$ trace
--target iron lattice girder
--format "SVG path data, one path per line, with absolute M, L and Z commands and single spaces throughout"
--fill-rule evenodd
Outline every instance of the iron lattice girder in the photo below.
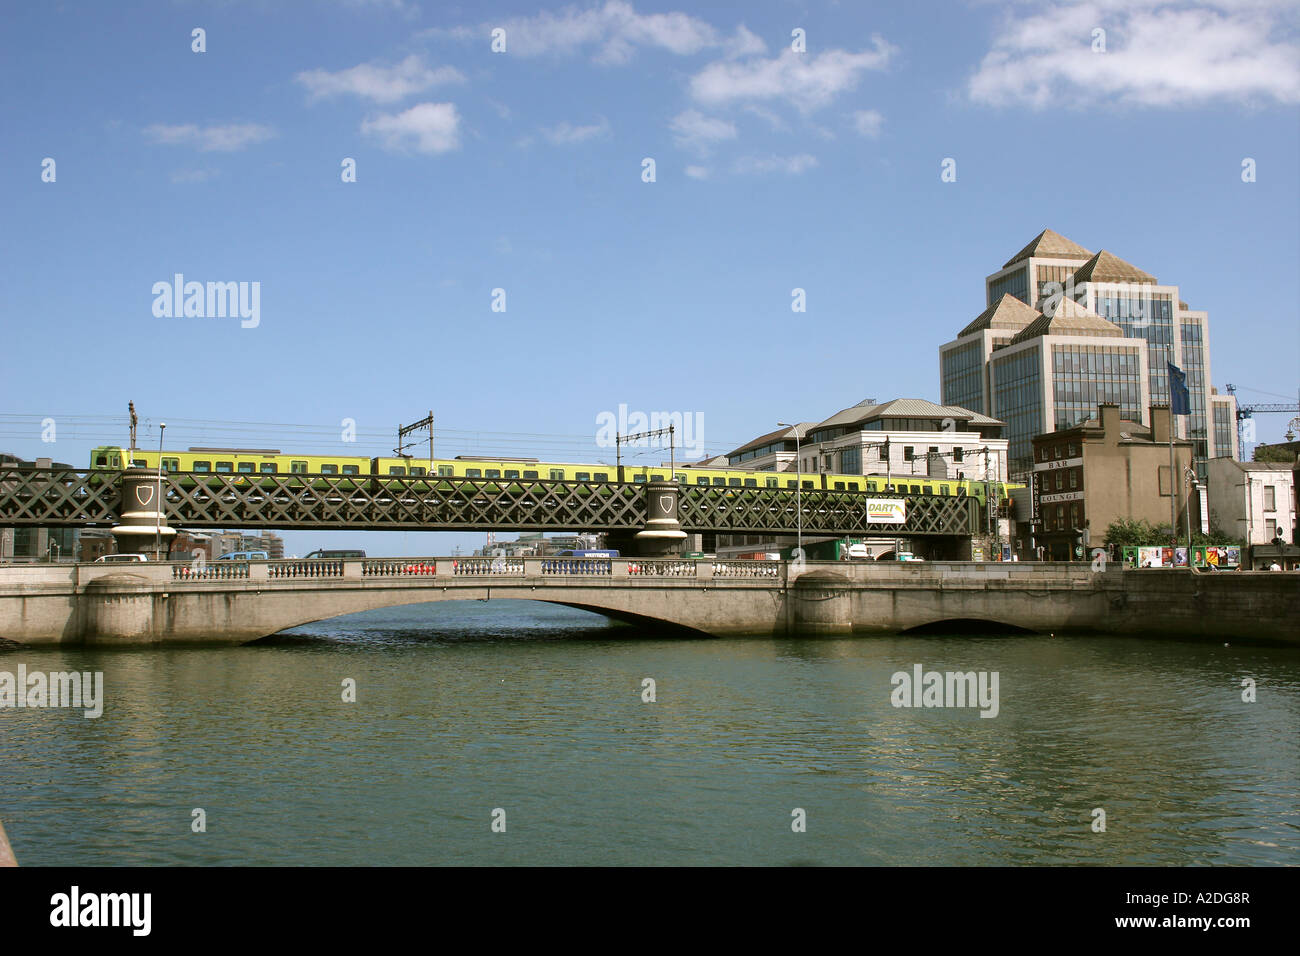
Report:
M 411 476 L 255 475 L 221 473 L 196 477 L 168 474 L 163 477 L 167 525 L 182 528 L 221 528 L 399 530 L 551 530 L 596 531 L 642 530 L 646 521 L 645 486 L 627 483 L 441 477 L 434 480 Z M 802 511 L 802 528 L 805 533 L 947 536 L 976 533 L 978 508 L 973 498 L 923 495 L 901 496 L 832 491 L 685 485 L 679 489 L 679 522 L 685 532 L 794 534 L 799 526 L 796 501 Z M 116 524 L 119 517 L 118 475 L 63 469 L 0 469 L 0 525 L 84 526 Z M 907 504 L 905 525 L 868 523 L 866 498 L 899 498 Z
M 106 476 L 87 472 L 67 469 L 0 468 L 0 526 L 75 526 L 114 525 L 118 520 L 120 493 L 116 475 Z

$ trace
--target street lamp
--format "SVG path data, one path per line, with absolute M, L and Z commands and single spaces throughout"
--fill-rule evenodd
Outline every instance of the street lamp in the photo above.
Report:
M 163 422 L 160 426 L 159 457 L 157 492 L 157 496 L 155 501 L 156 515 L 155 544 L 155 560 L 160 560 L 161 544 L 161 537 L 160 532 L 162 509 L 163 437 L 167 423 Z
M 801 453 L 800 436 L 796 425 L 778 422 L 779 427 L 791 428 L 795 432 L 796 448 L 796 472 L 797 476 L 796 491 L 797 535 L 797 548 L 800 559 L 804 557 L 802 546 L 802 524 L 801 491 L 802 482 L 801 475 Z

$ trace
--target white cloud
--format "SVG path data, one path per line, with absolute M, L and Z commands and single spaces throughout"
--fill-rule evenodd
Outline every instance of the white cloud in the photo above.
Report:
M 992 105 L 1026 104 L 1039 109 L 1112 102 L 1145 106 L 1187 106 L 1215 101 L 1300 103 L 1300 46 L 1294 36 L 1295 3 L 1284 0 L 1132 0 L 1123 4 L 1110 0 L 1084 0 L 1076 3 L 1035 1 L 1015 9 L 966 87 L 972 101 Z M 1093 52 L 1093 29 L 1105 29 L 1106 52 Z
M 628 0 L 608 0 L 603 5 L 582 9 L 573 6 L 565 7 L 557 13 L 543 12 L 531 17 L 518 17 L 484 24 L 477 28 L 459 27 L 449 29 L 435 28 L 424 32 L 425 36 L 446 36 L 489 45 L 492 29 L 501 28 L 506 31 L 506 49 L 508 54 L 526 57 L 545 55 L 570 55 L 591 52 L 594 61 L 606 64 L 621 64 L 629 61 L 638 48 L 661 49 L 680 55 L 688 55 L 712 48 L 721 49 L 729 56 L 743 56 L 766 50 L 762 40 L 742 25 L 732 37 L 723 37 L 710 23 L 682 12 L 640 14 Z
M 710 170 L 706 167 L 695 165 L 689 165 L 685 167 L 685 173 L 688 177 L 700 180 L 707 179 L 710 174 Z
M 788 48 L 772 58 L 753 58 L 740 62 L 719 61 L 711 64 L 691 78 L 691 94 L 700 103 L 717 106 L 743 101 L 783 99 L 805 112 L 822 107 L 839 94 L 854 88 L 864 71 L 885 69 L 897 49 L 876 35 L 873 39 L 873 49 L 856 53 L 835 49 L 816 54 L 799 54 Z
M 185 169 L 174 171 L 170 176 L 170 181 L 175 184 L 198 183 L 205 182 L 217 177 L 220 173 L 216 170 L 204 169 Z
M 737 126 L 729 121 L 706 116 L 694 109 L 684 111 L 673 118 L 670 124 L 675 143 L 681 148 L 689 149 L 706 155 L 715 143 L 737 137 Z
M 854 127 L 860 135 L 871 138 L 877 138 L 880 134 L 884 119 L 883 115 L 875 110 L 860 110 L 853 114 Z
M 154 142 L 166 145 L 190 146 L 203 151 L 231 152 L 240 150 L 250 145 L 267 140 L 275 135 L 273 128 L 260 124 L 235 124 L 200 126 L 195 124 L 154 124 L 143 130 Z
M 363 64 L 335 72 L 318 69 L 300 72 L 295 77 L 296 82 L 305 87 L 313 100 L 342 95 L 352 95 L 369 99 L 379 103 L 392 103 L 440 84 L 465 82 L 465 77 L 453 67 L 447 66 L 432 69 L 418 56 L 413 54 L 394 66 Z
M 600 117 L 598 123 L 583 126 L 571 124 L 566 121 L 552 127 L 542 128 L 541 133 L 548 141 L 555 145 L 568 145 L 607 135 L 610 131 L 610 127 L 605 117 Z
M 360 129 L 364 135 L 377 137 L 387 149 L 398 151 L 413 151 L 429 154 L 437 154 L 457 149 L 459 145 L 459 126 L 460 118 L 455 105 L 451 103 L 420 103 L 398 114 L 384 114 L 364 120 Z
M 765 157 L 743 157 L 734 162 L 733 171 L 740 174 L 759 174 L 782 173 L 792 175 L 798 175 L 818 165 L 818 161 L 814 156 L 805 153 L 787 157 L 773 155 Z

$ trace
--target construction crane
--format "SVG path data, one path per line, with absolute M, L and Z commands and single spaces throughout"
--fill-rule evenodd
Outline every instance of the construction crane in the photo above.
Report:
M 1279 413 L 1295 415 L 1300 412 L 1300 404 L 1292 403 L 1257 403 L 1249 405 L 1242 405 L 1238 403 L 1236 413 L 1236 420 L 1239 454 L 1245 457 L 1243 423 L 1251 418 L 1257 413 Z M 1291 441 L 1294 433 L 1290 430 L 1300 426 L 1300 418 L 1295 418 L 1288 424 L 1287 441 Z M 1226 384 L 1226 392 L 1236 397 L 1236 386 L 1232 384 Z

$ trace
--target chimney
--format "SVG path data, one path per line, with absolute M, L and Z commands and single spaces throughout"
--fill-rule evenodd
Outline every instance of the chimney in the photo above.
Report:
M 1120 407 L 1116 404 L 1101 404 L 1098 408 L 1098 420 L 1105 437 L 1113 441 L 1117 439 L 1119 431 L 1120 415 Z
M 1168 443 L 1171 436 L 1171 420 L 1170 407 L 1166 405 L 1152 405 L 1149 409 L 1152 439 L 1155 443 Z

